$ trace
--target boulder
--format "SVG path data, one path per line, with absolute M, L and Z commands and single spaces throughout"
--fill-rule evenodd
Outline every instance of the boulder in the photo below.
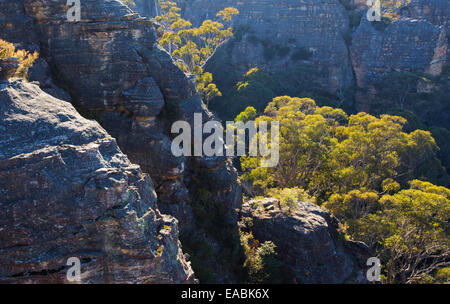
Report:
M 283 207 L 277 199 L 271 198 L 253 200 L 243 205 L 241 212 L 241 229 L 252 233 L 259 242 L 272 241 L 276 247 L 277 257 L 282 262 L 283 283 L 318 284 L 367 283 L 365 272 L 367 259 L 372 256 L 366 245 L 346 240 L 344 236 L 338 232 L 338 221 L 328 212 L 309 202 L 299 202 L 290 210 Z
M 157 198 L 151 178 L 121 152 L 115 140 L 96 122 L 82 118 L 72 106 L 45 93 L 37 85 L 18 81 L 0 83 L 0 207 L 0 283 L 67 283 L 68 259 L 74 257 L 81 261 L 81 283 L 194 283 L 194 275 L 189 263 L 185 260 L 178 237 L 178 221 L 173 217 L 161 214 L 157 205 Z

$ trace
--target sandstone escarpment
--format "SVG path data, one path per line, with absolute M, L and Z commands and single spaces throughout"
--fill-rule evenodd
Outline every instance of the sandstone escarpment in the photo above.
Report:
M 67 283 L 68 259 L 74 256 L 81 261 L 81 283 L 182 283 L 193 282 L 193 272 L 183 255 L 178 237 L 178 223 L 175 218 L 160 214 L 157 205 L 157 198 L 150 177 L 142 172 L 139 166 L 131 163 L 118 147 L 115 140 L 95 122 L 82 118 L 69 103 L 59 100 L 43 92 L 38 86 L 20 81 L 0 83 L 0 187 L 1 191 L 0 238 L 0 283 Z
M 252 232 L 253 236 L 260 242 L 271 241 L 275 244 L 278 258 L 282 263 L 283 282 L 288 283 L 298 283 L 309 284 L 326 283 L 330 284 L 347 283 L 366 283 L 365 272 L 365 263 L 371 255 L 370 251 L 364 244 L 347 241 L 337 232 L 338 224 L 336 219 L 316 205 L 308 202 L 300 202 L 291 210 L 281 207 L 279 201 L 272 198 L 251 201 L 243 205 L 241 212 L 241 228 L 245 231 Z
M 445 0 L 411 0 L 409 4 L 402 8 L 399 13 L 403 16 L 415 19 L 424 19 L 435 25 L 443 25 L 449 33 L 450 29 L 450 5 L 449 1 Z
M 309 0 L 305 1 L 285 0 L 274 1 L 258 0 L 245 1 L 227 0 L 202 0 L 188 1 L 180 0 L 176 1 L 182 9 L 182 16 L 197 25 L 203 20 L 214 18 L 217 12 L 223 8 L 231 6 L 237 8 L 240 12 L 233 22 L 235 33 L 239 33 L 239 38 L 231 41 L 225 45 L 226 51 L 220 52 L 213 57 L 208 67 L 217 76 L 219 87 L 223 87 L 231 80 L 232 84 L 237 79 L 227 79 L 235 75 L 241 76 L 250 69 L 256 67 L 263 68 L 272 73 L 282 72 L 300 60 L 292 60 L 292 55 L 301 50 L 312 55 L 306 59 L 306 63 L 313 65 L 317 71 L 317 82 L 326 90 L 333 93 L 339 90 L 350 86 L 353 78 L 348 52 L 343 35 L 348 29 L 349 23 L 347 13 L 339 0 Z M 229 70 L 234 72 L 230 75 L 221 75 Z M 219 66 L 221 62 L 225 62 L 227 67 Z
M 434 77 L 440 75 L 447 62 L 448 52 L 448 24 L 449 0 L 413 0 L 397 9 L 392 10 L 393 5 L 381 8 L 383 13 L 389 12 L 397 14 L 401 19 L 382 29 L 387 19 L 382 22 L 369 22 L 366 17 L 367 1 L 351 1 L 347 4 L 343 1 L 269 1 L 257 0 L 241 2 L 233 0 L 221 1 L 200 0 L 188 1 L 180 0 L 176 3 L 182 8 L 182 16 L 197 25 L 207 18 L 214 19 L 216 11 L 231 6 L 236 7 L 240 12 L 233 22 L 235 37 L 220 48 L 206 65 L 206 69 L 213 73 L 218 87 L 227 94 L 250 68 L 259 67 L 282 79 L 279 86 L 288 85 L 276 94 L 307 94 L 318 95 L 318 101 L 322 103 L 332 103 L 354 110 L 377 112 L 372 103 L 385 97 L 377 95 L 374 84 L 392 72 L 426 74 Z M 141 0 L 135 9 L 144 14 L 155 15 L 156 9 L 143 10 L 143 7 L 153 7 L 154 1 Z M 224 109 L 213 100 L 211 108 L 228 118 Z M 423 111 L 415 105 L 407 110 L 419 113 Z M 291 85 L 301 88 L 307 81 L 309 87 L 295 91 Z M 317 85 L 331 93 L 331 96 L 317 90 Z M 385 109 L 399 106 L 383 105 Z M 423 91 L 420 82 L 417 91 Z M 311 65 L 313 69 L 307 69 L 304 65 Z M 232 98 L 228 96 L 227 103 Z
M 127 154 L 131 161 L 140 165 L 144 171 L 149 173 L 155 182 L 157 191 L 165 201 L 160 201 L 163 209 L 176 212 L 181 221 L 181 230 L 189 232 L 194 228 L 190 214 L 189 193 L 184 183 L 184 172 L 191 162 L 202 164 L 203 160 L 187 160 L 183 157 L 174 157 L 171 152 L 170 125 L 173 120 L 183 119 L 188 120 L 196 111 L 210 118 L 192 84 L 172 61 L 169 55 L 157 46 L 154 25 L 150 20 L 141 17 L 118 1 L 87 0 L 82 2 L 81 11 L 81 22 L 68 22 L 66 18 L 66 7 L 64 3 L 42 0 L 27 0 L 15 5 L 15 15 L 24 14 L 24 18 L 29 18 L 35 21 L 34 32 L 38 38 L 35 43 L 43 58 L 47 61 L 54 80 L 69 92 L 73 103 L 82 110 L 94 115 L 117 141 L 122 150 Z M 20 24 L 16 24 L 13 31 L 2 29 L 0 34 L 6 39 L 16 43 L 15 33 L 19 32 Z M 219 189 L 230 208 L 238 203 L 233 192 L 227 198 L 228 188 Z M 224 175 L 220 172 L 229 165 L 223 160 L 217 160 L 212 171 L 217 170 L 219 177 Z M 228 178 L 229 184 L 237 187 L 235 175 Z M 11 9 L 8 1 L 1 1 L 0 5 Z M 37 80 L 32 75 L 31 80 Z
M 370 103 L 377 99 L 375 85 L 385 77 L 394 72 L 410 72 L 418 75 L 425 74 L 436 76 L 441 74 L 446 63 L 448 42 L 444 27 L 435 25 L 423 20 L 400 19 L 391 23 L 382 31 L 378 30 L 366 19 L 362 18 L 361 25 L 354 31 L 352 39 L 351 54 L 357 87 L 362 89 L 357 97 L 357 109 L 361 111 L 373 111 Z M 405 92 L 397 92 L 401 94 Z

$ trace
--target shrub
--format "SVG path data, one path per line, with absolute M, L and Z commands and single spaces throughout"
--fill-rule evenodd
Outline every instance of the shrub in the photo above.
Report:
M 268 283 L 274 284 L 281 283 L 281 268 L 282 264 L 277 257 L 276 247 L 274 243 L 270 241 L 267 241 L 261 244 L 254 238 L 252 233 L 247 233 L 240 231 L 241 239 L 241 244 L 244 249 L 245 256 L 244 269 L 246 269 L 249 283 L 257 284 Z
M 18 69 L 12 77 L 26 78 L 28 70 L 33 64 L 36 59 L 37 59 L 39 54 L 36 51 L 32 54 L 25 50 L 16 50 L 13 44 L 0 39 L 0 59 L 3 59 L 15 57 L 18 59 L 19 65 Z

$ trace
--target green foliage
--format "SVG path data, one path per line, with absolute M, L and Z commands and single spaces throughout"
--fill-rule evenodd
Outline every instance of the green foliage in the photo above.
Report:
M 449 284 L 450 282 L 450 267 L 446 267 L 448 268 L 443 268 L 438 270 L 436 274 L 435 279 L 437 283 L 444 283 Z
M 255 120 L 257 116 L 257 112 L 255 108 L 253 107 L 247 107 L 244 112 L 240 113 L 236 118 L 235 121 L 240 121 L 244 123 L 247 123 L 248 121 Z
M 162 14 L 154 18 L 159 25 L 158 29 L 161 37 L 158 41 L 159 45 L 162 47 L 173 57 L 177 64 L 186 74 L 194 76 L 194 78 L 197 90 L 208 104 L 211 99 L 222 95 L 213 80 L 212 74 L 204 72 L 203 66 L 219 46 L 225 41 L 234 35 L 230 24 L 233 16 L 240 13 L 237 9 L 229 7 L 217 13 L 218 21 L 209 20 L 205 20 L 199 28 L 192 27 L 192 23 L 181 18 L 180 9 L 175 2 L 165 1 L 159 1 Z
M 352 89 L 342 91 L 342 100 L 338 97 L 327 92 L 321 88 L 320 79 L 326 78 L 325 71 L 319 70 L 316 66 L 300 61 L 289 66 L 275 74 L 269 73 L 262 68 L 258 68 L 257 72 L 250 76 L 246 75 L 237 75 L 225 59 L 226 57 L 227 48 L 220 48 L 209 64 L 207 68 L 214 75 L 218 84 L 223 89 L 223 97 L 214 98 L 210 104 L 210 108 L 217 113 L 224 120 L 232 120 L 248 106 L 254 107 L 258 113 L 263 112 L 268 103 L 276 96 L 280 96 L 280 93 L 287 94 L 294 96 L 304 96 L 320 100 L 322 105 L 332 105 L 340 103 L 346 108 L 351 108 L 353 104 Z M 232 75 L 229 77 L 223 77 L 223 75 Z M 229 79 L 234 79 L 232 84 Z
M 267 189 L 267 194 L 272 197 L 279 199 L 282 207 L 287 209 L 290 215 L 299 202 L 310 202 L 314 203 L 315 199 L 310 196 L 306 191 L 300 188 L 296 187 L 297 188 L 287 188 L 281 189 L 279 188 Z
M 251 68 L 248 72 L 241 76 L 239 81 L 236 82 L 232 88 L 224 92 L 224 97 L 220 98 L 215 98 L 211 103 L 211 107 L 212 109 L 221 113 L 221 118 L 225 120 L 231 120 L 235 118 L 235 116 L 244 111 L 249 107 L 253 107 L 258 113 L 262 112 L 267 104 L 275 95 L 274 91 L 276 85 L 272 77 L 267 72 L 262 69 L 256 68 Z
M 449 111 L 448 94 L 448 81 L 450 74 L 450 70 L 449 66 L 445 66 L 441 74 L 436 77 L 419 72 L 395 72 L 388 74 L 378 82 L 375 86 L 377 93 L 376 103 L 372 106 L 372 111 L 376 113 L 389 112 L 396 112 L 400 115 L 408 119 L 410 124 L 414 124 L 408 129 L 412 130 L 419 128 L 437 126 L 449 129 L 450 123 L 446 115 Z
M 241 238 L 241 244 L 244 249 L 246 258 L 243 266 L 247 273 L 249 283 L 254 284 L 260 284 L 269 283 L 274 284 L 282 282 L 281 269 L 282 264 L 277 258 L 276 246 L 272 242 L 268 241 L 261 244 L 253 236 L 251 232 L 250 233 L 240 232 Z
M 436 141 L 436 142 L 440 149 L 438 153 L 439 158 L 442 160 L 443 164 L 447 169 L 449 172 L 450 170 L 450 132 L 448 129 L 434 126 L 436 127 L 431 127 L 431 132 Z M 450 185 L 447 184 L 447 186 L 450 186 Z
M 242 246 L 241 248 L 239 231 L 234 218 L 229 207 L 225 206 L 222 202 L 212 195 L 212 193 L 205 189 L 209 187 L 207 180 L 212 183 L 215 180 L 206 175 L 195 176 L 196 181 L 192 181 L 189 185 L 190 189 L 196 189 L 193 196 L 191 204 L 197 226 L 206 235 L 220 245 L 221 249 L 219 253 L 210 246 L 206 246 L 204 237 L 192 235 L 187 241 L 188 245 L 192 250 L 188 251 L 190 255 L 196 270 L 196 274 L 202 283 L 214 283 L 216 280 L 213 270 L 217 261 L 230 265 L 230 270 L 238 277 L 242 277 L 242 268 L 238 266 L 242 264 L 244 258 Z M 197 252 L 199 242 L 203 249 Z
M 344 111 L 329 107 L 318 107 L 311 98 L 276 97 L 266 108 L 264 114 L 258 119 L 273 119 L 279 121 L 281 126 L 279 150 L 280 159 L 278 166 L 274 168 L 259 168 L 259 158 L 247 157 L 242 158 L 243 179 L 253 184 L 257 194 L 264 194 L 264 187 L 292 188 L 299 187 L 307 190 L 322 201 L 327 199 L 333 193 L 342 194 L 353 190 L 376 191 L 374 192 L 394 191 L 396 182 L 405 186 L 409 180 L 419 177 L 430 180 L 449 179 L 436 156 L 438 148 L 430 132 L 418 130 L 406 134 L 402 129 L 407 120 L 397 116 L 383 115 L 379 118 L 365 113 L 359 113 L 348 117 Z
M 410 189 L 400 191 L 395 194 L 380 197 L 375 193 L 355 190 L 343 195 L 333 195 L 324 206 L 343 221 L 347 232 L 354 239 L 362 241 L 369 245 L 381 259 L 385 274 L 384 278 L 387 283 L 428 283 L 445 279 L 445 270 L 449 264 L 448 260 L 450 256 L 450 240 L 449 236 L 450 228 L 450 189 L 433 185 L 431 183 L 415 180 L 410 183 Z
M 381 5 L 383 12 L 388 13 L 393 12 L 407 5 L 412 1 L 410 0 L 379 0 L 381 1 Z
M 336 216 L 341 219 L 345 219 L 346 221 L 355 220 L 360 218 L 370 213 L 373 213 L 379 210 L 379 202 L 378 204 L 379 197 L 377 193 L 371 191 L 367 192 L 363 192 L 359 190 L 353 190 L 346 194 L 333 194 L 329 199 L 324 205 L 329 210 Z M 351 232 L 355 233 L 355 231 L 349 231 Z
M 191 265 L 195 271 L 195 275 L 202 283 L 207 284 L 212 284 L 216 282 L 216 278 L 211 267 L 204 261 L 211 261 L 214 257 L 214 251 L 210 244 L 204 240 L 195 238 L 187 242 L 183 242 L 183 251 L 189 254 L 191 263 Z
M 380 100 L 388 99 L 392 101 L 398 108 L 403 109 L 406 105 L 407 100 L 411 100 L 412 94 L 416 93 L 417 88 L 417 84 L 419 80 L 423 79 L 422 75 L 418 74 L 402 72 L 394 72 L 389 74 L 380 81 L 376 85 L 377 90 Z
M 372 109 L 376 113 L 386 113 L 401 116 L 408 120 L 407 124 L 404 126 L 404 130 L 410 132 L 419 129 L 427 130 L 428 129 L 432 131 L 438 145 L 441 149 L 438 154 L 448 172 L 450 163 L 449 159 L 447 134 L 450 127 L 450 123 L 447 116 L 450 106 L 448 102 L 448 78 L 450 74 L 450 68 L 446 66 L 440 76 L 435 77 L 421 73 L 403 72 L 396 72 L 389 74 L 379 81 L 376 86 L 378 103 L 374 103 Z M 445 176 L 441 173 L 437 163 L 426 165 L 437 168 L 433 182 L 445 185 L 450 185 Z

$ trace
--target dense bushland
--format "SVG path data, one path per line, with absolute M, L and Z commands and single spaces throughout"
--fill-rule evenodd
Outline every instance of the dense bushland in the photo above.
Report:
M 437 155 L 439 148 L 430 132 L 421 130 L 409 132 L 402 130 L 407 122 L 405 118 L 385 114 L 378 117 L 363 113 L 348 116 L 343 110 L 330 107 L 319 107 L 311 98 L 275 97 L 255 122 L 277 120 L 281 123 L 280 146 L 280 163 L 274 168 L 259 167 L 259 157 L 241 157 L 242 178 L 252 185 L 253 195 L 279 196 L 284 203 L 288 204 L 299 200 L 299 189 L 312 196 L 318 204 L 328 209 L 342 221 L 343 229 L 352 239 L 365 241 L 382 260 L 384 281 L 388 283 L 404 283 L 435 282 L 445 274 L 450 252 L 449 224 L 450 214 L 450 189 L 430 183 L 448 183 L 448 176 Z M 248 107 L 237 119 L 256 116 L 254 109 Z

